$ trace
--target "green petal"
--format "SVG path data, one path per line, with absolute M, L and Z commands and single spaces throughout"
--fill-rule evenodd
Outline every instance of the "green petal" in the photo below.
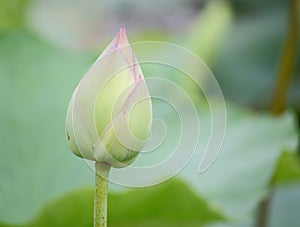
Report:
M 135 157 L 137 156 L 138 152 L 131 151 L 131 150 L 119 141 L 121 140 L 117 137 L 115 132 L 117 131 L 118 133 L 117 135 L 130 142 L 130 133 L 126 113 L 123 112 L 116 117 L 104 130 L 99 139 L 94 146 L 94 156 L 97 162 L 109 162 L 112 166 L 117 168 L 124 167 L 134 161 Z

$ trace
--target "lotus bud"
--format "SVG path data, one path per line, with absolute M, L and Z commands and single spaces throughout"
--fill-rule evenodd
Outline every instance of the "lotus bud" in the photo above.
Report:
M 152 105 L 148 90 L 141 69 L 131 48 L 128 42 L 125 29 L 121 28 L 119 32 L 113 40 L 103 52 L 82 79 L 75 89 L 70 101 L 66 118 L 66 133 L 69 147 L 73 153 L 80 157 L 98 162 L 104 162 L 118 168 L 127 166 L 133 162 L 145 144 L 150 134 L 150 129 L 152 117 Z

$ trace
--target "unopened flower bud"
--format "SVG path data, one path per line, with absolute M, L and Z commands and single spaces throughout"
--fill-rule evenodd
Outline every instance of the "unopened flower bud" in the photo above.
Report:
M 151 99 L 140 67 L 130 46 L 127 39 L 125 29 L 121 27 L 120 31 L 115 38 L 103 52 L 77 86 L 73 94 L 67 111 L 66 124 L 66 131 L 69 148 L 77 155 L 83 158 L 100 162 L 105 162 L 114 167 L 123 167 L 132 163 L 145 144 L 149 136 L 152 117 Z

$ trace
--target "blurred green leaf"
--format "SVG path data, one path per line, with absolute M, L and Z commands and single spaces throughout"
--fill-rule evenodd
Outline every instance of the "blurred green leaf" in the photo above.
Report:
M 280 227 L 284 226 L 291 227 L 299 227 L 300 219 L 299 213 L 300 205 L 300 183 L 292 183 L 290 184 L 283 184 L 275 187 L 272 198 L 271 205 L 269 212 L 269 218 L 267 226 L 274 227 Z M 245 220 L 238 223 L 221 223 L 209 225 L 206 227 L 252 227 L 256 225 L 252 224 L 256 221 L 254 220 L 244 222 Z
M 282 152 L 287 149 L 295 149 L 297 145 L 297 132 L 295 128 L 295 122 L 292 114 L 286 113 L 280 117 L 275 117 L 266 113 L 258 113 L 240 108 L 227 104 L 228 117 L 226 135 L 223 146 L 217 159 L 211 167 L 203 174 L 198 173 L 198 169 L 201 158 L 201 151 L 205 150 L 205 144 L 199 143 L 199 151 L 181 174 L 198 192 L 214 204 L 218 209 L 223 211 L 227 215 L 238 221 L 245 220 L 249 220 L 254 212 L 258 203 L 266 195 L 269 183 L 274 174 L 275 169 Z M 200 113 L 200 116 L 202 131 L 207 132 L 209 128 L 210 116 Z M 203 133 L 200 137 L 205 141 L 208 141 L 208 134 Z
M 212 208 L 212 206 L 203 198 L 199 197 L 193 192 L 186 185 L 179 181 L 175 180 L 171 180 L 156 186 L 148 188 L 137 189 L 118 195 L 111 196 L 110 201 L 111 201 L 110 206 L 111 212 L 109 215 L 111 226 L 134 226 L 138 227 L 155 226 L 200 226 L 205 223 L 224 220 L 224 216 Z
M 19 28 L 24 26 L 25 24 L 25 14 L 31 0 L 0 0 L 0 31 L 6 31 L 13 28 Z
M 64 227 L 68 226 L 79 227 L 93 227 L 93 191 L 92 187 L 87 189 L 84 189 L 73 192 L 53 201 L 42 209 L 39 213 L 38 217 L 28 225 L 25 227 Z
M 247 1 L 238 5 L 243 6 L 235 11 L 235 20 L 224 39 L 220 48 L 212 69 L 227 99 L 243 105 L 248 105 L 260 108 L 269 109 L 273 94 L 275 84 L 275 80 L 278 73 L 278 64 L 288 26 L 289 9 L 289 1 L 277 1 L 268 4 L 266 1 L 260 1 L 255 4 L 249 3 Z M 299 75 L 300 54 L 300 46 L 298 45 L 298 58 L 295 68 L 298 72 L 294 72 L 294 77 L 292 82 L 287 100 L 287 105 L 299 106 L 299 80 L 297 75 Z
M 124 227 L 165 227 L 172 226 L 179 227 L 183 226 L 192 227 L 201 226 L 206 223 L 217 221 L 224 220 L 223 216 L 212 208 L 204 199 L 197 196 L 183 183 L 177 180 L 173 180 L 164 183 L 158 186 L 148 188 L 136 189 L 120 194 L 110 194 L 108 207 L 109 211 L 108 222 L 111 227 L 117 226 Z M 73 192 L 57 200 L 52 202 L 42 209 L 37 218 L 30 225 L 24 225 L 24 227 L 63 227 L 67 226 L 80 227 L 91 227 L 93 222 L 93 189 L 89 188 Z M 1 227 L 7 226 L 0 224 Z
M 225 36 L 229 30 L 231 24 L 233 20 L 233 13 L 230 5 L 227 1 L 217 0 L 207 1 L 207 3 L 202 11 L 200 11 L 198 16 L 194 20 L 189 29 L 189 33 L 185 36 L 186 42 L 185 46 L 195 54 L 199 56 L 206 64 L 211 65 L 220 47 Z
M 295 152 L 289 152 L 287 151 L 282 153 L 277 165 L 276 170 L 274 176 L 274 182 L 277 183 L 282 184 L 287 183 L 293 181 L 299 181 L 300 179 L 300 161 L 299 154 Z
M 78 52 L 59 49 L 41 40 L 32 34 L 24 32 L 12 32 L 0 35 L 0 98 L 1 106 L 0 119 L 1 123 L 0 136 L 1 140 L 0 147 L 0 220 L 9 223 L 22 223 L 31 219 L 38 211 L 42 207 L 52 199 L 85 184 L 93 185 L 93 174 L 86 165 L 69 151 L 65 139 L 64 123 L 66 110 L 72 91 L 93 60 L 91 56 Z

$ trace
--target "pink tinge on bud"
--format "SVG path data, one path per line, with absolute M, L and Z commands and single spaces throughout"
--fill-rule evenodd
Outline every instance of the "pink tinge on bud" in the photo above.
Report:
M 106 55 L 105 54 L 114 50 L 120 48 L 124 47 L 129 46 L 128 37 L 127 39 L 126 31 L 124 27 L 121 27 L 119 31 L 115 37 L 111 42 L 106 48 L 103 52 L 102 55 Z
M 128 40 L 125 27 L 122 26 L 116 36 L 103 52 L 100 57 L 101 58 L 102 58 L 108 55 L 113 55 L 115 51 L 119 51 L 122 56 L 125 63 L 130 70 L 132 75 L 133 80 L 135 83 L 141 80 L 140 74 L 139 73 L 140 69 L 135 56 L 132 50 Z
M 116 41 L 116 46 L 119 47 L 128 46 L 129 44 L 125 28 L 123 27 L 121 27 L 120 30 L 115 39 Z

